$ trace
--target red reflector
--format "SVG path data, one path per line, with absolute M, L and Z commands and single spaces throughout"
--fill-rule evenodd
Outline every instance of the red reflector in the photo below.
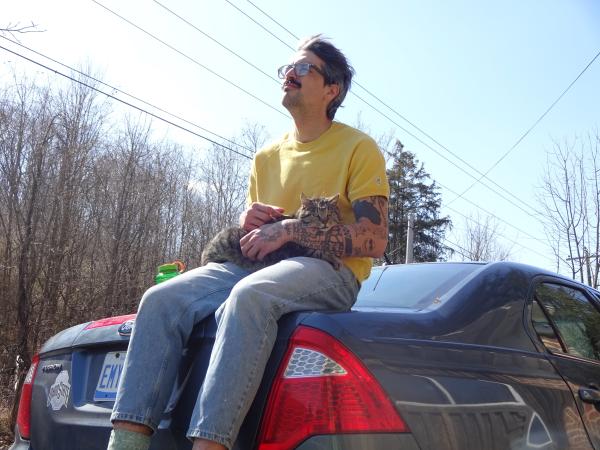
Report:
M 315 435 L 351 433 L 374 433 L 409 432 L 408 428 L 376 379 L 353 353 L 333 337 L 316 329 L 300 326 L 293 335 L 271 391 L 261 429 L 258 450 L 288 450 L 294 448 L 308 437 Z
M 97 328 L 115 325 L 119 325 L 128 320 L 132 320 L 136 318 L 136 314 L 131 314 L 127 315 L 117 316 L 98 320 L 92 322 L 84 328 L 87 329 Z
M 17 418 L 17 424 L 21 437 L 25 439 L 30 439 L 31 400 L 33 384 L 35 377 L 39 360 L 39 355 L 34 355 L 31 365 L 28 371 L 22 388 Z

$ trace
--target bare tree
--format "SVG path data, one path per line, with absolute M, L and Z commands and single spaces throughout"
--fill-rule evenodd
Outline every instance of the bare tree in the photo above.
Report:
M 81 279 L 81 268 L 86 266 L 87 246 L 90 241 L 90 231 L 86 226 L 86 217 L 81 198 L 86 193 L 90 169 L 94 163 L 95 153 L 106 111 L 98 101 L 93 91 L 80 85 L 75 84 L 61 89 L 54 94 L 52 109 L 55 115 L 52 142 L 52 179 L 49 184 L 48 203 L 43 206 L 46 212 L 45 234 L 46 249 L 39 281 L 41 291 L 35 316 L 33 320 L 33 338 L 37 343 L 40 330 L 56 331 L 70 315 L 72 303 L 78 300 L 77 294 Z
M 12 423 L 4 426 L 12 430 L 24 375 L 38 346 L 58 330 L 83 321 L 134 311 L 143 292 L 152 285 L 157 265 L 170 260 L 183 259 L 190 268 L 198 265 L 203 246 L 221 228 L 236 223 L 245 203 L 250 158 L 230 152 L 218 146 L 206 150 L 204 157 L 199 158 L 172 142 L 153 139 L 152 123 L 142 117 L 109 120 L 110 109 L 91 89 L 75 83 L 59 88 L 37 84 L 15 76 L 14 85 L 0 87 L 0 186 L 0 313 L 7 325 L 0 328 L 0 340 L 4 343 L 0 357 L 0 408 L 12 408 Z M 262 146 L 266 138 L 263 126 L 255 124 L 242 129 L 236 141 L 253 151 Z M 16 391 L 6 388 L 16 380 Z
M 589 134 L 584 138 L 571 141 L 555 142 L 552 150 L 548 153 L 546 166 L 538 201 L 542 204 L 546 234 L 553 247 L 558 272 L 565 266 L 570 272 L 572 277 L 593 287 L 598 287 L 600 259 L 600 136 L 597 131 Z
M 204 188 L 204 196 L 207 202 L 207 216 L 211 225 L 205 230 L 209 233 L 208 240 L 220 229 L 225 226 L 230 226 L 238 223 L 238 218 L 245 204 L 247 190 L 249 167 L 249 160 L 238 155 L 229 153 L 221 148 L 214 146 L 201 162 L 200 173 L 201 184 Z
M 22 25 L 18 22 L 16 23 L 9 23 L 4 27 L 0 29 L 0 35 L 6 34 L 11 36 L 14 40 L 18 40 L 16 34 L 22 34 L 38 32 L 44 32 L 44 30 L 40 30 L 36 24 L 32 22 L 28 25 Z
M 252 150 L 253 153 L 255 153 L 261 148 L 262 148 L 269 137 L 267 132 L 265 126 L 254 122 L 249 122 L 244 126 L 238 139 L 234 139 L 234 143 L 237 140 L 244 147 Z
M 465 219 L 465 229 L 463 237 L 460 239 L 461 243 L 459 253 L 463 260 L 478 261 L 500 261 L 509 259 L 511 254 L 511 249 L 500 244 L 500 240 L 501 236 L 498 223 L 495 218 L 489 215 L 482 218 L 478 213 L 475 217 L 471 216 Z
M 16 387 L 20 389 L 24 376 L 24 372 L 31 362 L 33 345 L 31 320 L 36 303 L 35 289 L 43 263 L 46 238 L 44 231 L 47 222 L 46 205 L 49 200 L 49 185 L 53 173 L 52 138 L 56 118 L 53 113 L 49 91 L 45 89 L 39 90 L 27 83 L 21 83 L 11 92 L 5 92 L 4 110 L 15 119 L 0 137 L 2 181 L 7 188 L 3 194 L 2 225 L 7 232 L 4 244 L 6 257 L 12 258 L 3 265 L 11 268 L 7 273 L 9 286 L 5 292 L 12 294 L 2 309 L 16 326 L 12 331 L 13 355 L 19 355 L 23 363 L 18 369 Z M 13 403 L 11 422 L 16 418 L 16 403 Z

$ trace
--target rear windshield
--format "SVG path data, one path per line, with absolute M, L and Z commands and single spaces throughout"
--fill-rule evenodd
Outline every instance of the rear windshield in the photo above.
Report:
M 475 271 L 484 267 L 479 264 L 447 263 L 437 264 L 432 263 L 428 264 L 414 264 L 391 266 L 387 266 L 373 268 L 371 275 L 362 285 L 355 307 L 400 308 L 423 309 L 441 302 L 441 298 L 453 288 Z

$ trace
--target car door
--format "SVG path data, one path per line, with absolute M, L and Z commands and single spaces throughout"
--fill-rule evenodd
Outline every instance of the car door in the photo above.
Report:
M 566 424 L 573 423 L 572 427 L 566 426 L 570 442 L 587 441 L 583 436 L 577 436 L 575 424 L 582 418 L 590 440 L 596 449 L 600 449 L 600 314 L 596 301 L 583 286 L 546 278 L 540 281 L 534 286 L 531 313 L 531 319 L 534 330 L 549 353 L 550 360 L 569 386 L 574 396 L 578 411 L 564 411 Z

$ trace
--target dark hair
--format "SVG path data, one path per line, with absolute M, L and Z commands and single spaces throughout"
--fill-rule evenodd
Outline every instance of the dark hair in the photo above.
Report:
M 331 121 L 333 119 L 338 108 L 339 108 L 351 86 L 351 81 L 354 74 L 354 70 L 343 53 L 319 34 L 307 38 L 299 44 L 298 51 L 306 50 L 311 52 L 324 61 L 325 65 L 323 68 L 325 75 L 325 84 L 337 84 L 339 87 L 339 94 L 329 104 L 327 108 L 327 116 Z

